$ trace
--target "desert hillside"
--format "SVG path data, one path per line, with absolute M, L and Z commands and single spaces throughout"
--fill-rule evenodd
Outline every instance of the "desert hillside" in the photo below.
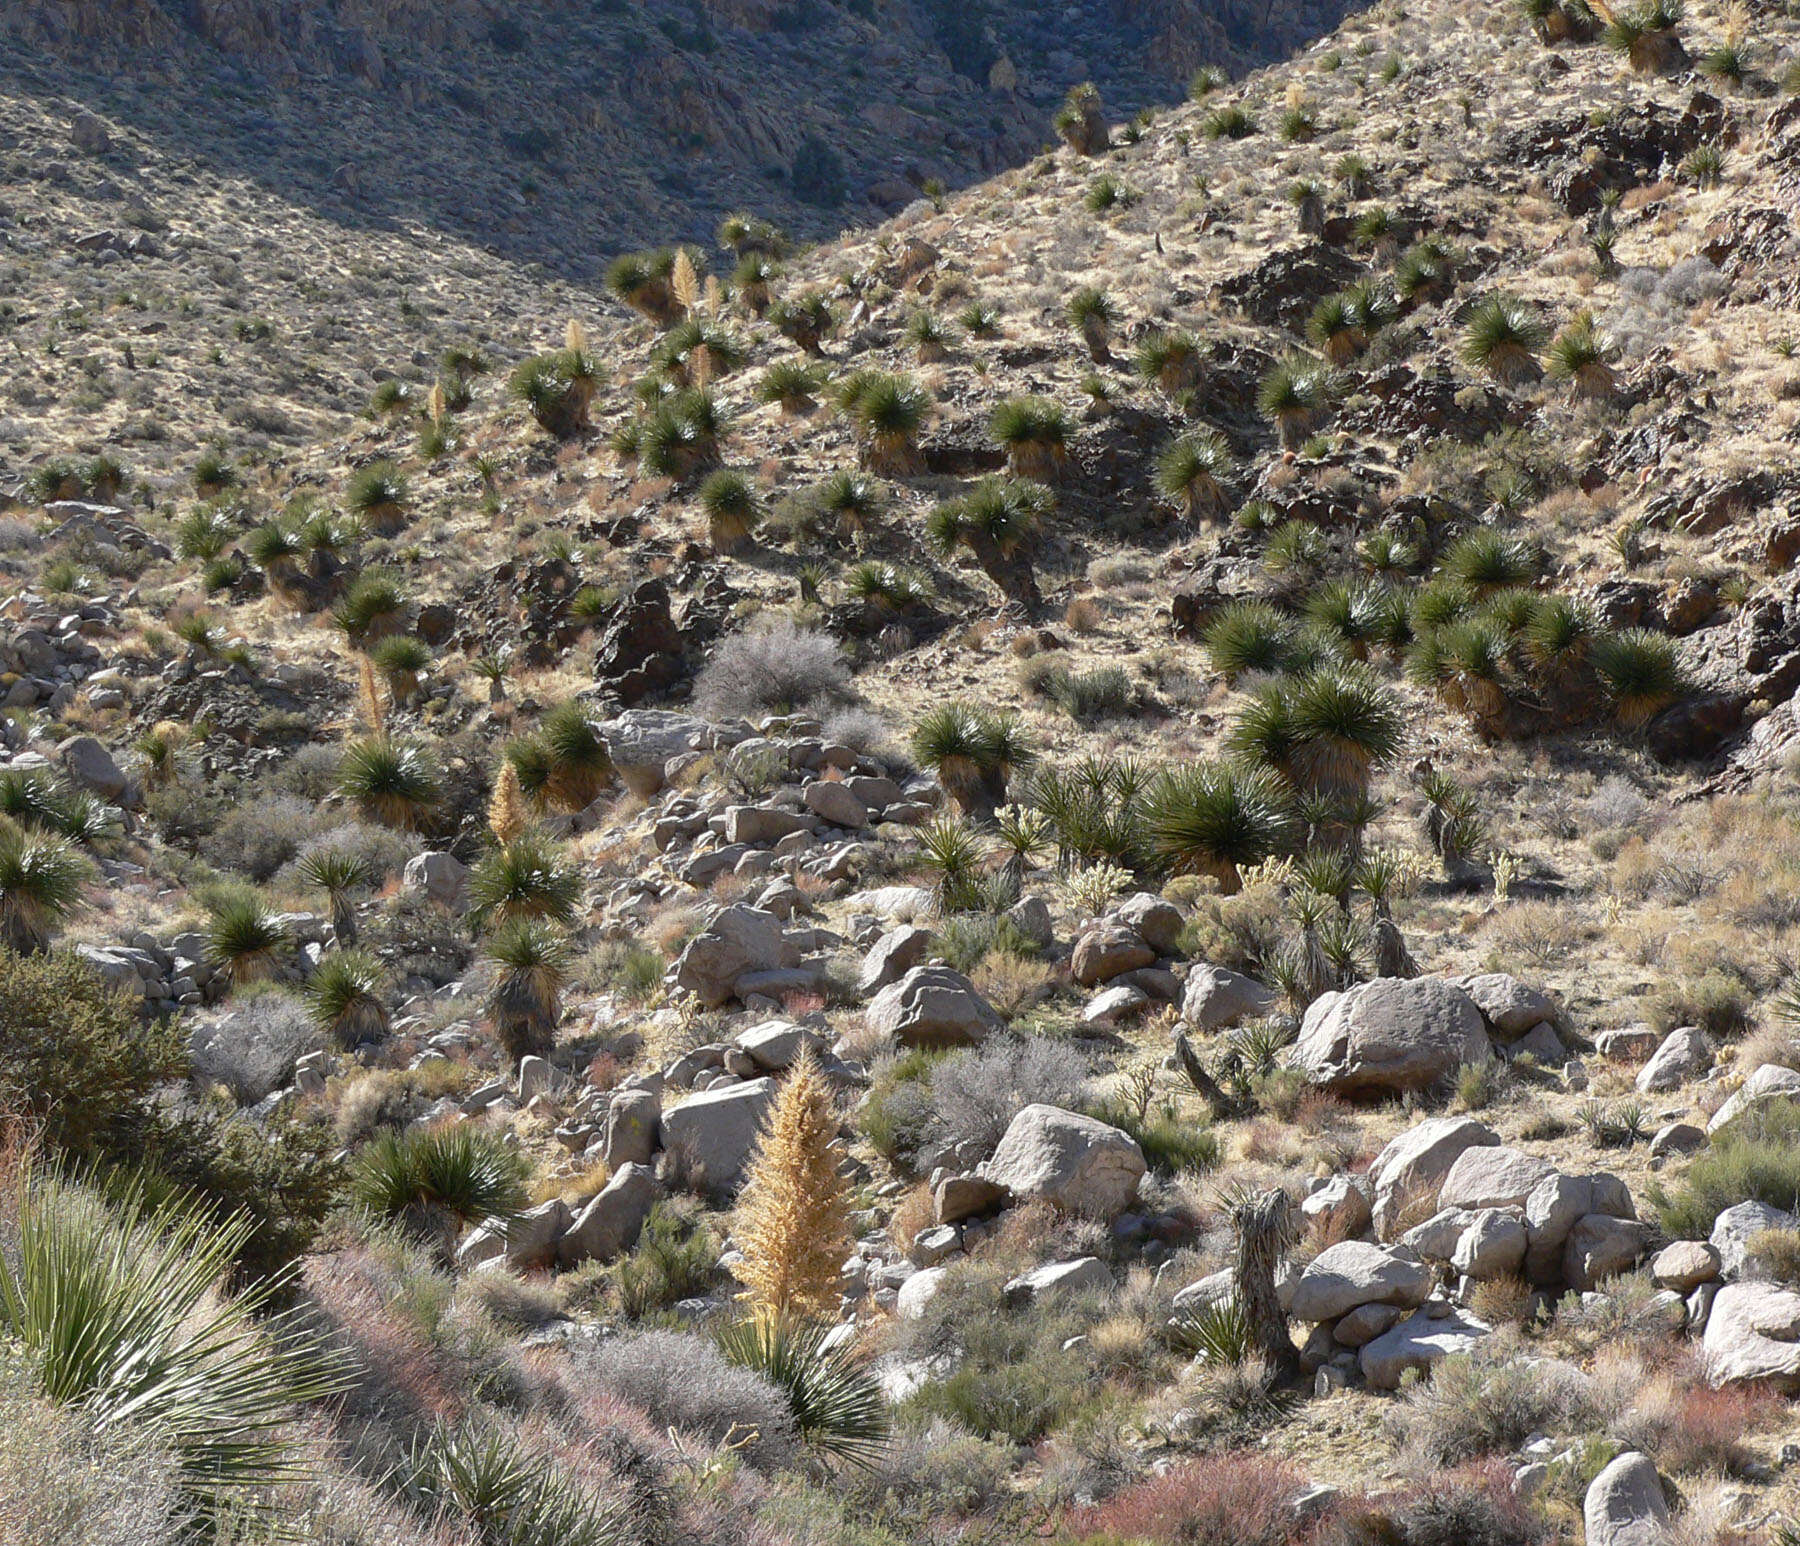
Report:
M 340 6 L 335 24 L 387 40 L 358 88 L 283 7 L 133 10 L 33 9 L 4 115 L 0 408 L 0 1542 L 762 1543 L 1051 1541 L 1063 1546 L 1788 1546 L 1800 1530 L 1800 724 L 1800 364 L 1800 23 L 1775 8 L 1381 3 L 1263 68 L 1175 47 L 1178 15 L 1136 11 L 1144 57 L 1193 84 L 1163 107 L 1119 52 L 1084 85 L 1016 49 L 1019 164 L 823 230 L 740 181 L 622 202 L 632 248 L 593 266 L 571 193 L 498 199 L 509 165 L 385 180 L 378 151 L 318 187 L 271 170 L 256 129 L 227 157 L 156 128 L 190 92 L 218 93 L 206 145 L 258 110 L 304 138 L 437 110 L 412 67 L 511 13 Z M 133 91 L 154 60 L 229 57 L 251 36 L 259 109 L 203 76 Z M 772 16 L 707 14 L 735 68 L 788 35 Z M 141 55 L 98 96 L 83 73 L 126 44 Z M 327 131 L 308 103 L 362 100 Z

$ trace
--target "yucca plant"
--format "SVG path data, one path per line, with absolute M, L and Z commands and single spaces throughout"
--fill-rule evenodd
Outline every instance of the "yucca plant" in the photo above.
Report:
M 780 334 L 805 352 L 816 355 L 820 353 L 823 340 L 829 335 L 834 321 L 828 299 L 816 292 L 807 292 L 797 296 L 780 298 L 770 304 L 767 317 Z
M 739 369 L 746 358 L 745 346 L 735 335 L 716 323 L 699 318 L 689 317 L 674 325 L 665 335 L 652 356 L 655 365 L 666 378 L 680 387 L 702 387 Z
M 1159 330 L 1144 337 L 1135 349 L 1134 362 L 1138 375 L 1172 398 L 1199 385 L 1202 354 L 1200 345 L 1193 335 L 1183 330 Z
M 1366 660 L 1374 647 L 1393 638 L 1396 610 L 1404 618 L 1404 606 L 1396 607 L 1397 596 L 1385 585 L 1357 579 L 1326 582 L 1307 599 L 1303 615 L 1319 634 L 1331 640 L 1334 653 L 1357 661 Z
M 209 920 L 206 930 L 208 963 L 225 972 L 234 986 L 268 979 L 278 971 L 278 955 L 289 943 L 285 928 L 255 894 L 232 893 L 214 902 L 209 909 Z
M 1257 390 L 1257 407 L 1262 416 L 1276 428 L 1282 447 L 1295 450 L 1316 429 L 1326 413 L 1331 395 L 1330 373 L 1321 362 L 1301 355 L 1292 355 L 1274 365 L 1263 377 Z
M 351 1166 L 349 1189 L 352 1202 L 374 1218 L 396 1223 L 428 1240 L 452 1243 L 463 1227 L 488 1220 L 509 1221 L 525 1206 L 528 1162 L 522 1154 L 504 1144 L 497 1134 L 469 1124 L 403 1130 L 385 1129 L 356 1154 Z
M 709 543 L 718 554 L 733 554 L 743 551 L 749 544 L 761 516 L 761 502 L 754 485 L 746 475 L 734 469 L 719 469 L 708 476 L 699 489 L 699 504 L 707 519 Z
M 759 317 L 765 315 L 773 299 L 773 285 L 781 270 L 772 257 L 762 252 L 750 252 L 743 256 L 734 269 L 731 282 L 734 293 L 752 315 Z
M 1570 598 L 1555 595 L 1542 601 L 1523 633 L 1524 651 L 1534 667 L 1554 681 L 1566 682 L 1577 669 L 1585 663 L 1596 635 L 1595 622 L 1586 608 Z
M 1202 120 L 1202 131 L 1208 139 L 1244 139 L 1256 131 L 1256 121 L 1243 106 L 1235 104 L 1229 104 L 1215 109 Z
M 1266 769 L 1190 763 L 1166 768 L 1152 782 L 1142 801 L 1142 820 L 1147 853 L 1158 869 L 1167 874 L 1212 876 L 1227 895 L 1240 888 L 1239 867 L 1257 865 L 1283 849 L 1293 832 L 1288 797 L 1279 779 Z
M 1055 480 L 1068 459 L 1068 442 L 1071 431 L 1068 415 L 1060 405 L 1043 397 L 1015 397 L 998 404 L 990 417 L 989 432 L 994 441 L 1006 452 L 1009 468 L 1017 476 L 1046 482 Z
M 1542 566 L 1542 558 L 1538 549 L 1528 540 L 1508 535 L 1491 527 L 1478 527 L 1458 538 L 1444 554 L 1440 572 L 1475 595 L 1484 597 L 1503 589 L 1530 585 L 1537 578 Z
M 674 292 L 673 281 L 678 259 L 677 249 L 665 248 L 621 255 L 608 266 L 604 277 L 607 287 L 618 299 L 658 325 L 669 326 L 686 315 L 686 308 Z M 686 254 L 695 271 L 699 269 L 697 255 L 690 251 Z
M 183 558 L 209 562 L 223 555 L 238 533 L 237 523 L 227 511 L 216 507 L 203 505 L 191 511 L 177 522 L 174 529 L 176 551 Z
M 417 698 L 422 689 L 421 676 L 429 669 L 433 658 L 429 647 L 414 636 L 399 634 L 382 639 L 370 652 L 371 662 L 386 684 L 396 704 L 407 704 Z
M 989 338 L 998 336 L 1001 330 L 1001 316 L 998 310 L 989 303 L 976 299 L 969 302 L 959 311 L 957 319 L 962 328 L 973 338 Z
M 1237 464 L 1224 437 L 1211 429 L 1186 434 L 1165 447 L 1157 459 L 1156 478 L 1158 489 L 1167 497 L 1180 503 L 1189 519 L 1223 515 L 1229 503 L 1229 486 L 1237 474 Z
M 371 569 L 362 573 L 351 583 L 333 612 L 333 619 L 353 646 L 365 649 L 404 630 L 409 603 L 406 592 L 397 574 L 387 569 Z
M 832 1326 L 780 1316 L 754 1315 L 729 1325 L 718 1336 L 718 1346 L 728 1361 L 758 1373 L 782 1392 L 798 1433 L 811 1449 L 828 1459 L 861 1467 L 872 1466 L 890 1431 L 886 1403 L 879 1384 L 850 1350 L 830 1338 Z
M 552 925 L 540 919 L 519 916 L 499 926 L 487 941 L 483 952 L 499 969 L 490 1000 L 497 1035 L 505 1051 L 515 1062 L 528 1055 L 546 1056 L 553 1049 L 570 954 L 567 941 Z
M 303 995 L 315 1025 L 344 1049 L 383 1040 L 388 1033 L 389 1017 L 385 996 L 387 972 L 374 957 L 362 951 L 341 949 L 325 954 L 304 986 Z
M 1091 285 L 1078 288 L 1068 301 L 1065 311 L 1069 324 L 1079 332 L 1091 358 L 1098 362 L 1111 359 L 1110 342 L 1112 331 L 1118 322 L 1119 311 L 1116 301 L 1102 289 Z
M 935 910 L 943 916 L 982 910 L 986 897 L 984 864 L 989 851 L 986 842 L 965 817 L 942 813 L 919 831 L 919 866 L 931 878 Z
M 203 498 L 213 498 L 236 486 L 240 480 L 236 470 L 222 452 L 208 449 L 195 463 L 192 478 L 196 492 Z
M 1458 259 L 1455 250 L 1437 238 L 1427 238 L 1413 245 L 1401 258 L 1394 271 L 1394 290 L 1402 302 L 1414 307 L 1442 300 L 1454 287 Z
M 46 951 L 55 933 L 80 904 L 83 888 L 94 876 L 92 865 L 63 837 L 27 830 L 0 815 L 0 945 L 24 955 Z
M 907 476 L 923 470 L 924 462 L 916 440 L 932 408 L 931 394 L 908 377 L 861 371 L 848 382 L 839 400 L 852 422 L 866 467 L 887 476 Z
M 587 706 L 573 699 L 551 709 L 541 720 L 538 736 L 547 754 L 546 776 L 541 788 L 544 800 L 568 812 L 584 810 L 612 781 L 616 773 L 603 734 Z M 528 770 L 519 768 L 522 781 Z
M 1613 15 L 1603 34 L 1603 40 L 1608 47 L 1625 58 L 1633 70 L 1642 73 L 1671 73 L 1687 66 L 1688 56 L 1678 33 L 1683 12 L 1680 0 L 1645 0 L 1645 2 Z
M 1237 1367 L 1246 1363 L 1254 1350 L 1248 1317 L 1233 1294 L 1185 1309 L 1171 1324 L 1170 1337 L 1175 1346 L 1204 1363 L 1221 1367 Z
M 637 1537 L 642 1520 L 632 1518 L 621 1498 L 596 1499 L 564 1474 L 552 1456 L 534 1454 L 495 1426 L 471 1419 L 454 1428 L 441 1421 L 413 1453 L 405 1472 L 404 1489 L 423 1515 L 465 1523 L 476 1546 L 623 1546 Z
M 936 364 L 945 360 L 955 340 L 955 330 L 928 309 L 920 309 L 910 316 L 903 330 L 903 337 L 914 347 L 916 360 L 921 364 Z
M 1507 295 L 1492 295 L 1477 305 L 1465 323 L 1461 352 L 1466 363 L 1483 370 L 1503 385 L 1520 386 L 1538 381 L 1543 373 L 1536 357 L 1544 345 L 1545 331 L 1536 314 L 1522 301 Z
M 216 1523 L 229 1512 L 247 1527 L 282 1530 L 283 1489 L 309 1480 L 313 1470 L 294 1440 L 293 1422 L 302 1406 L 328 1400 L 350 1385 L 348 1364 L 324 1350 L 311 1321 L 276 1309 L 289 1284 L 279 1277 L 251 1284 L 230 1296 L 219 1292 L 257 1228 L 247 1216 L 221 1217 L 183 1197 L 152 1204 L 138 1185 L 121 1185 L 106 1202 L 95 1193 L 47 1175 L 30 1175 L 18 1189 L 16 1223 L 8 1251 L 0 1254 L 0 1330 L 14 1347 L 22 1376 L 42 1399 L 75 1412 L 93 1433 L 138 1435 L 168 1453 L 177 1483 L 198 1517 Z
M 925 604 L 933 594 L 929 580 L 917 571 L 888 562 L 870 560 L 854 566 L 845 577 L 845 591 L 851 598 L 871 606 L 883 613 L 896 613 Z
M 179 782 L 187 759 L 191 737 L 186 726 L 165 720 L 157 723 L 137 737 L 132 746 L 138 758 L 138 776 L 144 787 L 151 790 L 167 788 Z
M 869 530 L 882 505 L 877 487 L 869 478 L 857 472 L 845 470 L 833 474 L 819 484 L 812 497 L 812 506 L 823 515 L 831 517 L 841 535 L 852 539 L 861 539 Z
M 1367 669 L 1349 665 L 1328 665 L 1315 668 L 1287 685 L 1289 729 L 1295 743 L 1290 762 L 1298 788 L 1342 796 L 1365 793 L 1373 769 L 1396 756 L 1404 740 L 1405 719 L 1392 692 Z
M 470 874 L 467 887 L 471 927 L 478 932 L 515 918 L 539 918 L 566 925 L 573 919 L 582 891 L 580 875 L 543 834 L 529 828 L 482 859 Z
M 1278 132 L 1283 141 L 1290 143 L 1302 143 L 1314 139 L 1318 132 L 1317 116 L 1311 108 L 1303 103 L 1284 108 L 1278 120 Z
M 812 412 L 817 406 L 817 399 L 822 383 L 820 368 L 803 360 L 790 357 L 773 363 L 765 370 L 758 386 L 758 398 L 761 402 L 778 405 L 786 415 L 799 416 Z
M 1590 661 L 1620 723 L 1629 728 L 1640 727 L 1675 702 L 1685 690 L 1685 678 L 1673 641 L 1665 634 L 1636 627 L 1600 637 L 1590 646 Z
M 1202 638 L 1212 669 L 1231 683 L 1247 674 L 1276 673 L 1293 669 L 1297 662 L 1296 627 L 1292 619 L 1267 602 L 1242 599 L 1223 608 L 1207 627 Z
M 439 776 L 428 749 L 419 744 L 398 742 L 379 736 L 350 744 L 340 761 L 336 784 L 338 792 L 352 802 L 367 819 L 398 829 L 417 830 L 424 826 L 438 808 L 442 792 Z
M 638 429 L 637 454 L 645 470 L 655 475 L 684 480 L 719 463 L 721 442 L 728 420 L 711 393 L 702 389 L 688 389 L 674 394 L 657 405 Z
M 1321 350 L 1333 365 L 1346 365 L 1367 347 L 1370 338 L 1349 298 L 1342 293 L 1322 298 L 1314 307 L 1307 321 L 1306 331 L 1309 342 Z
M 598 362 L 583 349 L 566 348 L 528 357 L 514 369 L 508 383 L 509 393 L 526 407 L 541 428 L 559 439 L 570 439 L 590 428 L 589 411 L 601 377 Z
M 407 481 L 392 462 L 378 461 L 362 468 L 353 475 L 346 489 L 345 499 L 346 507 L 359 517 L 370 531 L 383 535 L 392 535 L 403 529 L 406 523 L 406 507 L 410 497 Z
M 1697 189 L 1707 189 L 1717 187 L 1722 180 L 1724 169 L 1724 154 L 1717 145 L 1704 144 L 1694 148 L 1682 161 L 1679 168 L 1680 175 Z
M 1616 389 L 1617 378 L 1608 360 L 1609 349 L 1606 342 L 1598 333 L 1591 314 L 1583 312 L 1558 334 L 1548 350 L 1549 370 L 1552 377 L 1569 383 L 1572 397 L 1577 399 L 1602 400 L 1610 397 Z
M 985 814 L 1004 803 L 1010 777 L 1035 761 L 1035 755 L 1015 716 L 955 701 L 928 711 L 915 725 L 909 744 L 919 763 L 934 770 L 946 792 L 966 814 Z
M 1332 175 L 1345 195 L 1352 199 L 1367 198 L 1373 190 L 1372 172 L 1366 159 L 1356 152 L 1350 152 L 1341 156 L 1334 165 Z
M 1352 227 L 1353 240 L 1361 247 L 1367 249 L 1388 249 L 1398 240 L 1393 213 L 1386 206 L 1376 205 L 1360 212 Z
M 1741 44 L 1731 38 L 1703 54 L 1700 63 L 1701 71 L 1710 78 L 1738 85 L 1743 83 L 1747 70 L 1745 54 Z
M 1374 575 L 1386 578 L 1396 578 L 1410 571 L 1418 563 L 1418 552 L 1412 543 L 1392 531 L 1378 530 L 1365 539 L 1358 549 L 1358 559 Z
M 1009 477 L 987 477 L 961 498 L 938 506 L 927 519 L 927 536 L 945 554 L 964 546 L 1003 594 L 1029 611 L 1035 611 L 1041 602 L 1029 554 L 1044 516 L 1054 502 L 1049 490 L 1040 483 Z
M 295 874 L 302 883 L 325 893 L 337 943 L 343 948 L 354 944 L 357 936 L 355 899 L 372 885 L 375 878 L 371 863 L 363 856 L 338 847 L 321 847 L 303 855 L 295 863 Z
M 1230 77 L 1224 69 L 1216 65 L 1206 65 L 1198 69 L 1191 77 L 1189 83 L 1189 98 L 1197 103 L 1229 84 Z
M 1078 155 L 1097 156 L 1108 148 L 1109 134 L 1097 88 L 1090 82 L 1084 82 L 1071 88 L 1052 120 L 1052 128 Z

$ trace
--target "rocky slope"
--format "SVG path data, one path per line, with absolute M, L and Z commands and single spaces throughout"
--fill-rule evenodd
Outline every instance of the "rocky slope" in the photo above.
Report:
M 307 1498 L 321 1538 L 415 1539 L 422 1515 L 382 1479 L 435 1421 L 491 1423 L 597 1495 L 642 1498 L 645 1538 L 1146 1541 L 1778 1542 L 1796 1507 L 1800 790 L 1795 781 L 1797 304 L 1795 22 L 1700 4 L 1632 64 L 1580 11 L 1468 4 L 1357 15 L 1291 60 L 807 251 L 652 258 L 611 288 L 485 251 L 422 215 L 377 228 L 161 142 L 133 119 L 27 93 L 8 100 L 3 574 L 0 657 L 8 821 L 66 833 L 96 868 L 59 934 L 188 1038 L 181 1087 L 267 1140 L 304 1131 L 363 1165 L 376 1131 L 477 1132 L 529 1160 L 533 1191 L 427 1249 L 340 1214 L 303 1257 L 308 1301 L 363 1362 L 358 1397 L 316 1421 L 325 1480 Z M 894 1428 L 879 1467 L 821 1484 L 773 1406 L 757 1431 L 698 1328 L 731 1320 L 746 1230 L 728 1207 L 803 1050 L 835 1091 L 836 1165 L 852 1192 L 834 1334 L 873 1362 Z M 555 1014 L 524 1058 L 493 917 L 506 899 L 556 919 Z M 353 1024 L 300 1007 L 356 935 L 375 975 Z M 1279 1330 L 1253 1357 L 1226 1308 L 1242 1298 Z M 362 879 L 329 892 L 308 855 L 363 856 Z M 347 1531 L 365 1490 L 403 1522 Z M 362 776 L 395 746 L 429 777 Z M 262 944 L 225 924 L 254 904 Z
M 31 3 L 0 16 L 1 72 L 14 93 L 84 108 L 229 176 L 248 177 L 292 202 L 368 228 L 415 222 L 568 275 L 588 274 L 611 253 L 667 237 L 706 241 L 725 213 L 746 207 L 812 237 L 903 207 L 930 181 L 956 186 L 1019 161 L 1043 144 L 1045 117 L 1066 87 L 1092 76 L 1121 113 L 1178 97 L 1199 64 L 1239 68 L 1278 56 L 1329 28 L 1343 12 L 1335 0 L 1274 9 L 1235 4 L 953 6 L 933 0 L 881 4 L 597 3 L 575 0 L 525 8 L 484 0 L 447 6 L 388 0 L 171 5 Z

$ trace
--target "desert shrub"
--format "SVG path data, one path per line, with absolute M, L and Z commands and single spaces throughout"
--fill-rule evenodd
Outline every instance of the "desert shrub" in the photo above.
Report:
M 1150 1168 L 1162 1176 L 1210 1170 L 1217 1165 L 1223 1153 L 1218 1134 L 1182 1114 L 1172 1102 L 1139 1110 L 1135 1105 L 1114 1101 L 1097 1106 L 1092 1114 L 1127 1133 L 1138 1143 Z
M 1714 970 L 1676 984 L 1666 984 L 1652 994 L 1648 1007 L 1648 1021 L 1661 1035 L 1683 1026 L 1698 1026 L 1711 1037 L 1725 1039 L 1741 1036 L 1752 1027 L 1754 998 L 1740 977 L 1723 970 Z
M 775 1469 L 789 1461 L 796 1451 L 797 1433 L 783 1393 L 764 1376 L 729 1363 L 712 1342 L 694 1335 L 667 1331 L 645 1331 L 621 1337 L 573 1357 L 565 1380 L 578 1393 L 590 1387 L 643 1410 L 659 1428 L 672 1428 L 694 1434 L 709 1444 L 744 1440 L 744 1457 L 763 1469 Z
M 230 809 L 216 827 L 200 841 L 200 855 L 216 868 L 238 872 L 259 883 L 267 881 L 298 855 L 301 849 L 338 823 L 330 812 L 320 810 L 316 804 L 297 795 L 256 792 Z
M 304 1004 L 281 992 L 262 992 L 212 1025 L 196 1024 L 189 1046 L 194 1076 L 205 1085 L 223 1085 L 240 1104 L 251 1106 L 288 1082 L 297 1058 L 321 1046 L 321 1036 Z
M 1297 1529 L 1291 1501 L 1301 1489 L 1300 1479 L 1284 1465 L 1252 1453 L 1227 1453 L 1186 1461 L 1129 1488 L 1098 1507 L 1082 1512 L 1078 1528 L 1102 1538 L 1148 1542 L 1156 1546 L 1288 1546 Z
M 1672 1190 L 1655 1183 L 1647 1193 L 1663 1228 L 1672 1238 L 1707 1239 L 1720 1211 L 1751 1199 L 1785 1210 L 1800 1210 L 1800 1103 L 1786 1100 L 1760 1102 L 1719 1132 Z
M 71 952 L 26 957 L 0 950 L 0 1096 L 9 1107 L 20 1102 L 38 1124 L 46 1147 L 81 1164 L 129 1161 L 141 1155 L 156 1118 L 151 1103 L 157 1087 L 183 1075 L 187 1062 L 178 1029 L 170 1022 L 141 1023 L 136 1003 L 110 988 L 91 967 Z
M 1575 1367 L 1548 1359 L 1491 1359 L 1455 1354 L 1434 1366 L 1432 1380 L 1416 1384 L 1402 1394 L 1391 1419 L 1400 1447 L 1444 1465 L 1512 1451 L 1538 1431 L 1576 1432 L 1600 1419 L 1590 1379 Z
M 668 1200 L 658 1202 L 647 1217 L 633 1251 L 616 1266 L 615 1279 L 621 1310 L 632 1320 L 642 1319 L 681 1301 L 706 1295 L 718 1280 L 718 1244 L 710 1230 Z
M 144 1435 L 128 1429 L 104 1429 L 83 1414 L 29 1393 L 23 1371 L 10 1362 L 0 1363 L 0 1538 L 42 1546 L 151 1546 L 181 1538 L 193 1520 L 191 1506 L 181 1497 L 173 1464 L 166 1452 Z
M 1078 1102 L 1091 1073 L 1085 1056 L 1072 1044 L 1039 1036 L 1030 1036 L 991 1041 L 981 1048 L 960 1050 L 943 1057 L 931 1070 L 930 1083 L 938 1123 L 947 1142 L 969 1142 L 991 1149 L 1000 1139 L 1014 1116 L 1025 1106 L 1039 1103 L 1068 1108 Z
M 1511 1492 L 1509 1467 L 1503 1477 L 1497 1465 L 1492 1471 L 1478 1470 L 1438 1479 L 1405 1498 L 1389 1517 L 1391 1532 L 1401 1546 L 1533 1546 L 1552 1537 L 1547 1521 Z
M 909 1165 L 929 1141 L 937 1115 L 930 1086 L 931 1073 L 939 1055 L 925 1049 L 914 1049 L 877 1066 L 868 1094 L 859 1109 L 859 1122 L 865 1136 L 878 1152 L 898 1164 Z
M 393 830 L 354 820 L 339 821 L 301 843 L 291 862 L 275 875 L 277 887 L 310 885 L 299 869 L 312 856 L 322 854 L 346 854 L 358 859 L 366 869 L 371 887 L 378 887 L 386 880 L 398 875 L 416 851 L 418 845 Z
M 965 1518 L 986 1509 L 1005 1495 L 1013 1463 L 1006 1447 L 979 1439 L 945 1419 L 902 1419 L 895 1425 L 884 1448 L 866 1467 L 846 1474 L 842 1480 L 851 1504 L 864 1512 L 880 1508 L 916 1518 L 952 1515 Z
M 715 648 L 695 683 L 695 709 L 716 718 L 783 712 L 842 701 L 848 696 L 849 671 L 837 642 L 827 634 L 781 619 L 770 619 L 728 637 Z

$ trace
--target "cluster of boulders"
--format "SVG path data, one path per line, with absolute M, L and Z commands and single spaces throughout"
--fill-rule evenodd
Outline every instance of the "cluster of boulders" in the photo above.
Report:
M 230 974 L 214 960 L 207 935 L 193 931 L 179 932 L 162 941 L 150 931 L 138 931 L 127 943 L 112 945 L 76 945 L 76 953 L 110 985 L 144 999 L 147 1010 L 158 1013 L 173 1013 L 220 1002 L 230 990 Z M 336 940 L 329 920 L 312 912 L 271 914 L 270 922 L 280 930 L 292 951 L 287 964 L 298 977 L 308 976 Z
M 123 707 L 126 700 L 119 684 L 123 678 L 116 668 L 108 668 L 96 640 L 116 637 L 122 621 L 117 605 L 105 599 L 88 599 L 75 603 L 22 590 L 0 603 L 0 708 L 40 708 L 53 715 L 60 714 L 85 686 L 91 704 L 99 708 Z
M 1546 1068 L 1561 1066 L 1568 1053 L 1556 1028 L 1558 1009 L 1546 995 L 1501 972 L 1464 977 L 1382 978 L 1318 996 L 1307 1008 L 1290 1060 L 1313 1084 L 1348 1097 L 1415 1092 L 1454 1078 L 1461 1067 L 1529 1055 Z

